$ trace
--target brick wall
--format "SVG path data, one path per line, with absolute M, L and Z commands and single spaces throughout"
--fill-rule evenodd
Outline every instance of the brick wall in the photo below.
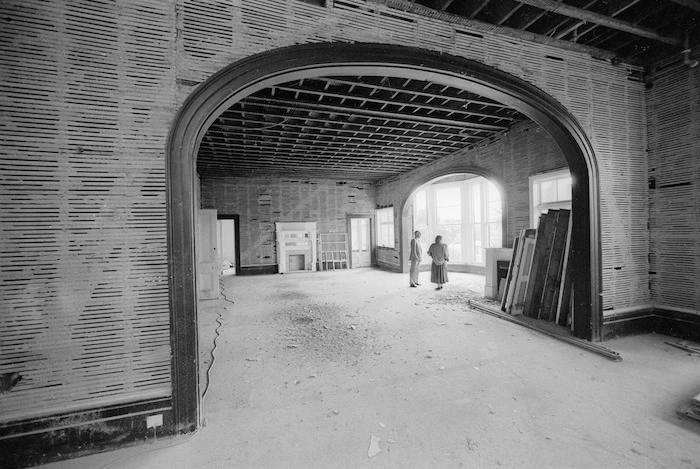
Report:
M 277 264 L 275 240 L 275 222 L 317 222 L 318 232 L 348 232 L 347 214 L 373 214 L 375 205 L 373 185 L 365 182 L 286 178 L 248 178 L 223 177 L 202 179 L 201 198 L 201 208 L 215 209 L 221 214 L 240 216 L 241 267 Z

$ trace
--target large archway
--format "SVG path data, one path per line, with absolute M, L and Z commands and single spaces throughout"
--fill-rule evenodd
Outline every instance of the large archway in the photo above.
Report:
M 399 225 L 399 237 L 402 241 L 400 248 L 400 263 L 403 271 L 408 272 L 409 243 L 413 230 L 419 228 L 414 226 L 415 221 L 411 215 L 412 200 L 419 189 L 453 176 L 467 175 L 486 180 L 495 187 L 500 198 L 500 218 L 501 242 L 498 247 L 504 246 L 507 239 L 508 228 L 507 205 L 506 191 L 504 189 L 503 180 L 489 172 L 477 167 L 465 166 L 457 169 L 450 169 L 441 168 L 436 171 L 425 174 L 401 195 L 401 205 L 397 208 L 401 218 Z M 432 233 L 425 232 L 426 243 L 432 243 Z M 468 263 L 463 260 L 464 265 Z
M 474 61 L 421 49 L 381 44 L 322 43 L 296 46 L 266 52 L 241 60 L 220 71 L 196 89 L 183 105 L 173 123 L 166 148 L 167 166 L 168 222 L 173 365 L 173 396 L 175 424 L 181 432 L 197 428 L 199 417 L 194 239 L 194 193 L 196 173 L 196 157 L 203 135 L 215 119 L 235 102 L 259 90 L 277 83 L 321 75 L 366 74 L 389 73 L 415 79 L 429 79 L 434 82 L 465 89 L 505 104 L 521 112 L 547 131 L 560 148 L 568 163 L 573 178 L 572 209 L 574 218 L 572 260 L 574 264 L 574 301 L 576 328 L 586 339 L 599 340 L 602 321 L 599 295 L 601 286 L 598 185 L 597 166 L 592 147 L 579 124 L 565 108 L 550 96 L 522 80 Z

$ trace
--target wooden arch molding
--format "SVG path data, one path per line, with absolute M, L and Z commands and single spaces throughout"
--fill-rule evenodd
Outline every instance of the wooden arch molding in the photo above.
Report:
M 465 89 L 500 102 L 520 111 L 546 130 L 559 146 L 569 165 L 573 180 L 572 199 L 573 224 L 572 253 L 574 288 L 575 326 L 578 335 L 591 340 L 600 340 L 602 317 L 599 293 L 601 288 L 598 171 L 593 150 L 582 128 L 567 110 L 550 96 L 525 81 L 472 60 L 417 48 L 372 43 L 320 43 L 292 46 L 261 53 L 241 60 L 221 70 L 199 86 L 187 99 L 174 119 L 166 145 L 166 163 L 171 315 L 173 366 L 173 402 L 176 431 L 191 431 L 198 427 L 200 418 L 197 359 L 197 327 L 194 243 L 194 191 L 196 176 L 196 156 L 203 135 L 216 118 L 238 100 L 274 84 L 323 75 L 364 74 L 384 74 L 425 80 Z

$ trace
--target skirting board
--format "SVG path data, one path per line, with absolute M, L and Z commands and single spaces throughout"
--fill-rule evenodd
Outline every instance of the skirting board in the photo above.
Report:
M 700 342 L 700 313 L 696 314 L 692 312 L 670 308 L 649 306 L 634 310 L 628 310 L 624 312 L 606 315 L 603 320 L 603 341 L 616 337 L 654 332 L 678 338 Z
M 0 426 L 0 468 L 22 468 L 46 464 L 50 462 L 86 455 L 175 434 L 172 402 L 170 397 L 135 403 L 111 406 L 95 409 L 7 424 Z M 149 416 L 160 416 L 160 425 L 149 429 L 147 420 Z
M 239 275 L 245 276 L 246 275 L 259 275 L 278 274 L 278 264 L 271 264 L 269 265 L 247 266 L 241 266 L 240 273 Z

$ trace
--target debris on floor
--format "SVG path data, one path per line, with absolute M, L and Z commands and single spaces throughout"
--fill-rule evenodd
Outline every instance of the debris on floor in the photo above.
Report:
M 679 414 L 692 418 L 696 420 L 700 421 L 700 393 L 691 399 L 690 403 L 683 404 L 678 410 Z
M 679 342 L 675 343 L 669 342 L 666 341 L 665 343 L 672 346 L 680 349 L 690 353 L 694 353 L 700 355 L 700 347 L 698 347 L 688 344 L 688 342 Z
M 371 440 L 369 448 L 367 453 L 370 458 L 375 456 L 379 453 L 381 452 L 381 448 L 379 446 L 379 441 L 381 441 L 380 438 L 376 437 L 375 435 L 371 435 Z

